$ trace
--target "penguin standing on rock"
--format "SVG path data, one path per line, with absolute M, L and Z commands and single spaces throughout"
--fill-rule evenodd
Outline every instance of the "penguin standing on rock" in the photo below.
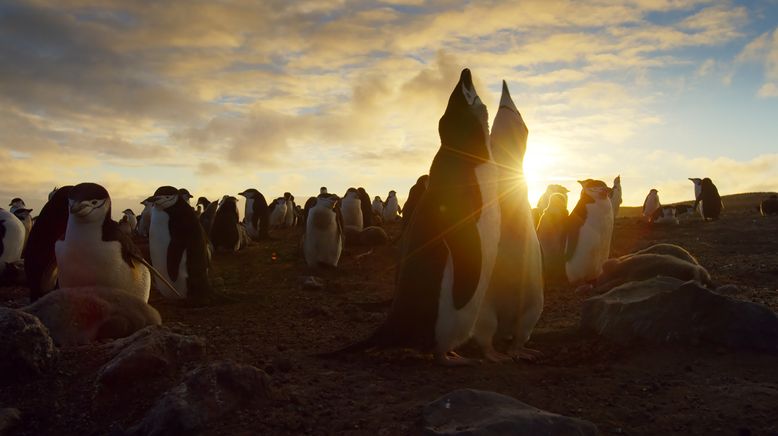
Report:
M 642 216 L 646 218 L 649 223 L 653 222 L 655 216 L 655 212 L 662 208 L 659 198 L 657 189 L 651 189 L 647 195 L 642 208 Z
M 18 262 L 21 258 L 23 251 L 26 232 L 23 223 L 13 214 L 1 208 L 0 209 L 0 274 L 4 273 L 7 264 Z
M 93 183 L 81 183 L 71 189 L 69 195 L 69 215 L 64 239 L 56 242 L 55 249 L 57 264 L 59 269 L 58 280 L 62 288 L 93 286 L 101 286 L 121 289 L 145 302 L 148 301 L 151 282 L 151 273 L 144 263 L 141 253 L 128 236 L 120 232 L 118 223 L 111 218 L 111 198 L 103 186 Z
M 231 196 L 223 201 L 216 214 L 211 231 L 210 239 L 215 249 L 224 249 L 236 252 L 248 245 L 250 238 L 246 228 L 239 221 L 238 207 L 236 198 Z
M 528 135 L 528 129 L 509 92 L 507 85 L 503 80 L 501 101 L 491 130 L 490 143 L 494 162 L 499 168 L 498 191 L 501 229 L 496 264 L 474 331 L 474 337 L 481 347 L 487 360 L 499 362 L 516 358 L 534 360 L 542 353 L 525 346 L 543 310 L 544 298 L 543 264 L 540 244 L 535 229 L 532 212 L 528 197 L 528 189 L 523 170 L 523 163 Z M 499 337 L 512 339 L 506 355 L 494 349 L 493 340 Z
M 489 146 L 488 113 L 474 88 L 470 71 L 465 68 L 450 97 L 447 108 L 439 123 L 441 145 L 431 165 L 428 189 L 419 202 L 401 244 L 393 306 L 384 323 L 368 338 L 337 352 L 348 352 L 373 348 L 402 347 L 415 347 L 432 352 L 438 362 L 449 365 L 473 363 L 455 353 L 454 349 L 470 338 L 495 265 L 500 237 L 500 214 L 497 195 L 498 170 L 493 161 Z M 390 210 L 388 218 L 393 218 L 397 212 Z
M 209 283 L 209 259 L 207 243 L 204 231 L 192 207 L 188 205 L 177 189 L 171 186 L 164 186 L 157 189 L 153 195 L 146 200 L 153 203 L 149 241 L 149 248 L 152 264 L 159 272 L 163 278 L 156 277 L 155 283 L 157 288 L 163 296 L 173 299 L 186 299 L 195 303 L 205 304 L 211 302 L 215 295 Z M 172 284 L 175 289 L 170 289 L 163 279 Z
M 611 203 L 608 196 L 610 189 L 605 183 L 599 180 L 588 179 L 579 182 L 582 186 L 581 196 L 576 206 L 568 218 L 565 269 L 568 280 L 572 285 L 591 284 L 601 274 L 603 263 L 609 258 L 611 238 L 613 229 L 613 216 Z
M 24 253 L 25 261 L 25 273 L 30 291 L 30 301 L 35 301 L 50 291 L 56 288 L 58 271 L 55 250 L 55 243 L 64 237 L 68 223 L 69 209 L 69 195 L 74 186 L 63 186 L 55 191 L 50 197 L 48 202 L 44 205 L 30 233 Z
M 328 268 L 333 268 L 337 267 L 344 243 L 344 230 L 342 217 L 339 210 L 336 206 L 339 199 L 335 194 L 320 194 L 316 199 L 315 204 L 308 211 L 305 233 L 303 237 L 303 252 L 307 265 L 312 268 L 318 266 Z
M 704 178 L 701 182 L 701 190 L 699 203 L 700 213 L 704 220 L 718 220 L 723 208 L 723 204 L 717 188 L 713 183 L 710 178 Z
M 260 193 L 257 189 L 249 188 L 238 194 L 246 198 L 246 202 L 243 221 L 249 236 L 254 240 L 269 239 L 268 231 L 270 218 L 268 205 L 264 195 Z

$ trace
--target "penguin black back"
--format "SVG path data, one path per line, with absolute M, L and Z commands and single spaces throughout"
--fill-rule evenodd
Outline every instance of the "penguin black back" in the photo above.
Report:
M 702 203 L 702 214 L 704 219 L 718 220 L 723 207 L 721 198 L 717 189 L 710 178 L 705 177 L 701 183 L 701 188 L 700 199 Z
M 359 187 L 357 191 L 360 202 L 361 209 L 363 220 L 363 228 L 369 227 L 373 225 L 373 217 L 372 206 L 369 195 L 363 187 Z
M 240 236 L 238 232 L 237 226 L 239 222 L 239 216 L 235 197 L 227 197 L 218 208 L 214 219 L 210 237 L 215 248 L 221 248 L 233 250 Z

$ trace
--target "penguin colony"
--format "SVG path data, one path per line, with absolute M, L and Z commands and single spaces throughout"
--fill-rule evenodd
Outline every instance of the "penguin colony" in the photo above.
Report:
M 580 197 L 572 211 L 568 212 L 568 188 L 551 184 L 532 209 L 522 167 L 529 130 L 504 81 L 499 106 L 490 129 L 487 108 L 476 91 L 470 71 L 465 68 L 452 91 L 438 127 L 441 144 L 427 174 L 420 176 L 410 190 L 402 208 L 394 189 L 382 200 L 380 196 L 371 197 L 363 187 L 350 187 L 341 198 L 321 186 L 319 194 L 298 205 L 289 191 L 269 202 L 259 190 L 250 187 L 235 195 L 245 199 L 241 222 L 237 196 L 226 195 L 215 201 L 200 196 L 192 207 L 193 195 L 186 189 L 163 185 L 141 203 L 141 213 L 126 208 L 117 222 L 113 219 L 110 194 L 95 182 L 55 188 L 34 222 L 22 198 L 11 199 L 9 212 L 0 207 L 0 272 L 23 260 L 31 301 L 53 313 L 63 299 L 55 290 L 100 294 L 103 301 L 125 301 L 129 298 L 142 319 L 161 322 L 153 308 L 146 309 L 152 287 L 164 298 L 200 306 L 231 301 L 212 286 L 210 259 L 219 252 L 235 253 L 254 243 L 271 238 L 271 231 L 302 227 L 301 256 L 308 268 L 337 268 L 345 244 L 375 245 L 390 242 L 382 225 L 401 221 L 394 301 L 385 322 L 367 338 L 335 352 L 340 353 L 379 348 L 411 347 L 430 352 L 443 365 L 472 364 L 454 350 L 472 337 L 487 360 L 536 359 L 541 352 L 525 347 L 543 310 L 543 294 L 546 284 L 565 284 L 592 289 L 651 275 L 658 271 L 712 285 L 710 275 L 682 248 L 664 243 L 617 259 L 609 259 L 614 220 L 622 202 L 621 178 L 617 175 L 612 186 L 595 179 L 580 180 Z M 718 190 L 710 178 L 689 178 L 694 184 L 694 205 L 662 206 L 657 189 L 651 189 L 643 203 L 642 216 L 651 225 L 678 224 L 680 217 L 696 212 L 706 221 L 719 219 L 723 206 Z M 778 199 L 773 194 L 758 206 L 763 216 L 778 214 Z M 149 257 L 145 258 L 136 244 L 148 241 Z M 494 345 L 507 339 L 509 345 L 501 352 Z

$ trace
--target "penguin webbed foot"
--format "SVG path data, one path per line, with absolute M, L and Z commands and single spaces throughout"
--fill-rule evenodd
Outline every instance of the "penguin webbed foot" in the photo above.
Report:
M 537 362 L 538 359 L 543 357 L 544 355 L 541 351 L 525 347 L 522 346 L 515 350 L 510 352 L 509 353 L 513 360 L 518 363 L 518 362 L 523 360 L 531 362 Z
M 450 352 L 442 353 L 437 352 L 434 354 L 435 362 L 441 365 L 449 367 L 476 366 L 481 363 L 477 359 L 466 358 L 460 355 L 453 351 L 448 351 Z

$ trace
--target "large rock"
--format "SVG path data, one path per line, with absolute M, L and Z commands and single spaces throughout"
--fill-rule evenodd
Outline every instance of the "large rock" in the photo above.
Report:
M 168 374 L 176 371 L 188 364 L 202 360 L 206 353 L 206 342 L 202 337 L 177 334 L 162 326 L 149 326 L 124 339 L 117 340 L 113 347 L 117 353 L 112 360 L 105 364 L 98 373 L 97 381 L 102 390 L 122 390 L 161 374 Z
M 65 288 L 50 292 L 32 304 L 21 309 L 38 317 L 49 330 L 51 336 L 58 345 L 81 345 L 100 340 L 127 337 L 145 326 L 161 324 L 161 317 L 155 309 L 136 297 L 119 289 L 100 287 L 83 287 L 81 288 Z
M 187 434 L 198 431 L 208 423 L 254 401 L 270 398 L 270 378 L 266 373 L 252 366 L 223 361 L 200 367 L 187 374 L 183 383 L 175 387 L 163 395 L 146 415 L 141 422 L 129 430 L 128 434 L 147 435 Z
M 492 392 L 468 389 L 462 389 L 451 392 L 423 407 L 423 424 L 425 433 L 435 435 L 479 436 L 516 434 L 537 435 L 598 435 L 598 428 L 590 422 L 576 418 L 567 417 L 538 409 L 508 396 Z
M 694 281 L 684 281 L 667 277 L 657 277 L 652 279 L 627 283 L 617 287 L 605 294 L 584 301 L 581 328 L 593 331 L 617 342 L 629 342 L 638 339 L 661 343 L 696 344 L 708 344 L 733 348 L 778 352 L 778 316 L 770 309 L 762 305 L 737 300 L 712 292 Z
M 14 377 L 18 375 L 37 375 L 50 368 L 58 356 L 58 351 L 45 325 L 36 317 L 18 310 L 0 307 L 0 378 L 9 376 Z

